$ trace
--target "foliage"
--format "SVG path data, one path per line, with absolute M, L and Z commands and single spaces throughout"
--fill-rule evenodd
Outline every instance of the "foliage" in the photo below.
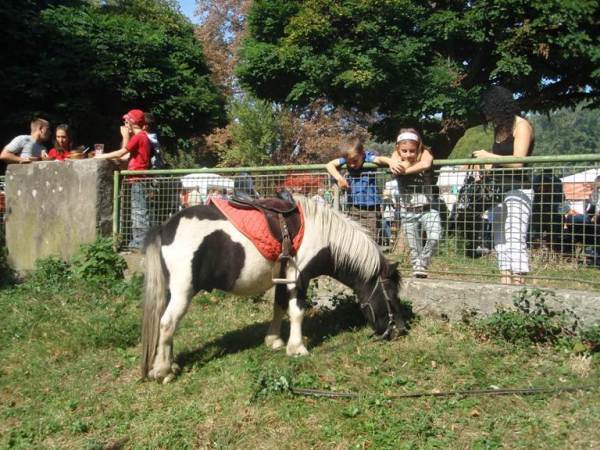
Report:
M 127 265 L 123 257 L 114 250 L 112 240 L 108 238 L 99 238 L 95 243 L 82 245 L 77 253 L 72 260 L 72 271 L 75 277 L 82 280 L 90 282 L 104 283 L 122 279 Z
M 0 288 L 13 283 L 16 277 L 13 271 L 8 264 L 7 257 L 7 248 L 4 246 L 0 246 Z
M 234 73 L 234 68 L 237 62 L 237 53 L 242 39 L 246 33 L 247 24 L 246 15 L 252 3 L 252 0 L 197 0 L 196 4 L 200 23 L 195 32 L 196 36 L 202 44 L 207 62 L 210 67 L 212 76 L 216 83 L 230 94 L 235 88 Z
M 38 6 L 44 2 L 15 2 L 11 1 L 0 9 L 11 16 L 8 21 L 19 31 L 13 36 L 3 36 L 8 53 L 3 53 L 2 65 L 6 74 L 0 82 L 3 104 L 15 105 L 0 119 L 0 138 L 5 142 L 20 131 L 26 132 L 30 118 L 39 113 L 55 122 L 69 122 L 75 131 L 77 143 L 106 142 L 109 149 L 120 144 L 118 129 L 123 113 L 134 106 L 154 113 L 162 143 L 171 150 L 193 135 L 206 132 L 224 121 L 224 100 L 210 79 L 200 45 L 194 38 L 192 24 L 174 8 L 174 2 L 163 0 L 131 0 L 91 3 L 82 1 L 52 2 L 47 6 Z M 24 48 L 20 42 L 29 42 Z
M 253 397 L 255 399 L 275 394 L 289 393 L 292 386 L 291 375 L 288 371 L 282 371 L 274 368 L 261 371 L 257 376 L 255 393 Z
M 241 160 L 260 162 L 268 162 L 272 164 L 298 164 L 323 163 L 339 156 L 338 146 L 340 142 L 350 136 L 359 137 L 366 141 L 371 136 L 367 130 L 369 116 L 329 105 L 322 100 L 313 102 L 308 107 L 296 110 L 281 105 L 270 103 L 246 95 L 235 97 L 229 110 L 229 126 L 215 130 L 210 135 L 205 136 L 206 146 L 203 156 L 207 158 L 214 157 L 220 158 L 223 165 L 239 165 Z
M 580 333 L 579 332 L 579 337 L 587 352 L 600 352 L 600 324 L 595 324 L 595 325 L 582 329 Z
M 514 344 L 525 345 L 532 343 L 557 343 L 561 337 L 574 337 L 577 326 L 577 320 L 572 312 L 568 310 L 557 311 L 549 308 L 546 301 L 555 294 L 550 291 L 544 291 L 537 289 L 524 289 L 515 294 L 513 300 L 514 310 L 501 309 L 474 326 L 478 333 L 489 338 L 503 339 Z
M 587 102 L 583 102 L 572 108 L 563 108 L 543 114 L 531 114 L 527 117 L 533 124 L 535 132 L 535 156 L 550 155 L 561 155 L 592 154 L 600 152 L 600 109 L 590 109 Z M 487 132 L 482 125 L 467 130 L 462 138 L 456 144 L 449 157 L 450 159 L 469 158 L 474 149 L 486 149 L 490 150 L 493 142 L 493 130 L 489 127 Z
M 219 141 L 213 141 L 220 159 L 220 164 L 226 166 L 259 166 L 269 164 L 283 144 L 282 118 L 283 112 L 269 102 L 246 96 L 233 99 L 229 107 L 229 124 L 226 129 L 226 138 Z
M 450 159 L 456 159 L 471 158 L 472 151 L 479 149 L 485 149 L 491 152 L 491 147 L 493 143 L 493 130 L 489 127 L 486 131 L 482 125 L 470 128 L 469 128 L 461 138 L 459 139 L 451 153 L 448 157 Z
M 376 114 L 379 120 L 373 128 L 383 140 L 391 140 L 400 125 L 421 125 L 438 156 L 446 156 L 464 130 L 482 122 L 478 106 L 480 92 L 491 83 L 501 83 L 519 94 L 522 109 L 546 111 L 588 98 L 598 101 L 600 74 L 597 63 L 598 42 L 596 26 L 600 8 L 597 2 L 488 0 L 477 2 L 431 2 L 360 0 L 267 1 L 257 0 L 248 14 L 249 34 L 240 52 L 240 63 L 237 70 L 241 83 L 261 98 L 302 107 L 321 97 L 332 104 Z
M 589 109 L 587 103 L 580 103 L 574 109 L 563 108 L 545 115 L 535 114 L 531 116 L 536 135 L 535 155 L 558 155 L 591 154 L 600 153 L 600 109 Z
M 39 259 L 35 262 L 35 267 L 33 272 L 28 277 L 28 283 L 32 286 L 37 286 L 40 288 L 49 288 L 56 292 L 61 292 L 67 282 L 68 283 L 72 278 L 72 274 L 70 266 L 67 262 L 57 257 L 51 256 L 51 257 Z

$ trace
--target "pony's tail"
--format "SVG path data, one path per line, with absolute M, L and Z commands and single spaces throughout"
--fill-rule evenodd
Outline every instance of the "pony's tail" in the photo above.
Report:
M 144 304 L 142 331 L 142 347 L 141 370 L 142 378 L 146 378 L 155 358 L 160 332 L 160 320 L 167 306 L 167 295 L 166 276 L 161 257 L 161 231 L 159 227 L 150 231 L 147 236 L 145 242 L 145 281 Z

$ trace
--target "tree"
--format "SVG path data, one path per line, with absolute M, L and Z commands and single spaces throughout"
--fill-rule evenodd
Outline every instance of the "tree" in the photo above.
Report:
M 252 4 L 252 0 L 197 0 L 197 11 L 200 18 L 200 24 L 196 29 L 195 34 L 202 44 L 207 61 L 210 67 L 214 81 L 226 91 L 231 92 L 235 84 L 234 75 L 234 68 L 237 62 L 237 54 L 241 41 L 246 33 L 246 15 Z
M 536 132 L 535 155 L 566 155 L 600 153 L 600 109 L 587 109 L 585 104 L 581 104 L 573 109 L 564 108 L 545 115 L 536 114 L 531 117 Z
M 223 129 L 219 129 L 208 138 L 209 144 L 213 147 L 213 152 L 219 156 L 220 164 L 226 166 L 258 166 L 270 164 L 277 161 L 277 153 L 285 146 L 282 120 L 285 113 L 275 107 L 269 102 L 262 100 L 258 100 L 248 96 L 242 96 L 231 101 L 228 112 L 229 124 Z
M 184 147 L 189 137 L 205 133 L 225 121 L 224 97 L 211 81 L 200 46 L 193 36 L 193 25 L 176 9 L 172 0 L 122 0 L 96 2 L 100 5 L 72 2 L 41 7 L 36 2 L 23 2 L 27 20 L 21 19 L 33 29 L 32 49 L 26 48 L 26 60 L 2 60 L 8 75 L 1 80 L 3 104 L 11 106 L 11 114 L 0 117 L 0 135 L 5 142 L 19 130 L 25 130 L 30 117 L 40 113 L 55 122 L 66 122 L 72 124 L 79 143 L 106 142 L 116 146 L 119 142 L 118 128 L 122 116 L 129 108 L 138 107 L 154 114 L 166 148 Z M 16 5 L 11 12 L 18 15 L 20 6 Z
M 259 97 L 296 106 L 304 106 L 321 97 L 332 104 L 375 114 L 381 119 L 371 128 L 380 138 L 391 140 L 400 126 L 419 125 L 439 157 L 445 157 L 466 129 L 481 122 L 478 106 L 480 92 L 491 83 L 501 83 L 515 92 L 524 110 L 548 111 L 558 107 L 572 105 L 584 99 L 600 102 L 599 35 L 600 8 L 595 0 L 485 0 L 474 2 L 419 2 L 407 0 L 256 0 L 248 16 L 249 34 L 241 50 L 237 73 L 242 83 Z

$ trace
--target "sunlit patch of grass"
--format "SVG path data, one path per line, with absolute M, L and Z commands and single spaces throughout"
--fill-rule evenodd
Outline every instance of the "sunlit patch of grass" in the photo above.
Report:
M 139 298 L 131 292 L 118 295 L 82 287 L 46 294 L 23 288 L 0 291 L 0 305 L 6 313 L 7 326 L 0 330 L 2 367 L 0 378 L 0 448 L 103 448 L 120 445 L 124 448 L 288 448 L 292 449 L 371 448 L 543 448 L 594 447 L 599 443 L 600 391 L 526 397 L 462 397 L 391 400 L 393 394 L 475 388 L 577 385 L 599 379 L 598 356 L 591 357 L 586 374 L 574 369 L 571 352 L 550 346 L 516 346 L 504 341 L 483 339 L 466 325 L 422 319 L 415 321 L 408 336 L 389 342 L 374 341 L 357 308 L 343 303 L 339 311 L 312 312 L 304 322 L 310 356 L 295 359 L 265 347 L 262 342 L 272 312 L 270 303 L 238 298 L 216 293 L 196 297 L 175 336 L 175 353 L 184 370 L 170 385 L 138 381 L 138 335 L 129 329 L 140 320 Z M 358 393 L 356 399 L 334 400 L 294 396 L 289 386 Z

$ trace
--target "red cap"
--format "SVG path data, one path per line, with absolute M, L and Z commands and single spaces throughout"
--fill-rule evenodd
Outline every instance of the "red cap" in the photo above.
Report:
M 141 126 L 145 125 L 146 121 L 144 112 L 141 110 L 137 109 L 133 109 L 126 113 L 123 117 L 123 119 L 127 120 L 132 123 L 136 125 Z

